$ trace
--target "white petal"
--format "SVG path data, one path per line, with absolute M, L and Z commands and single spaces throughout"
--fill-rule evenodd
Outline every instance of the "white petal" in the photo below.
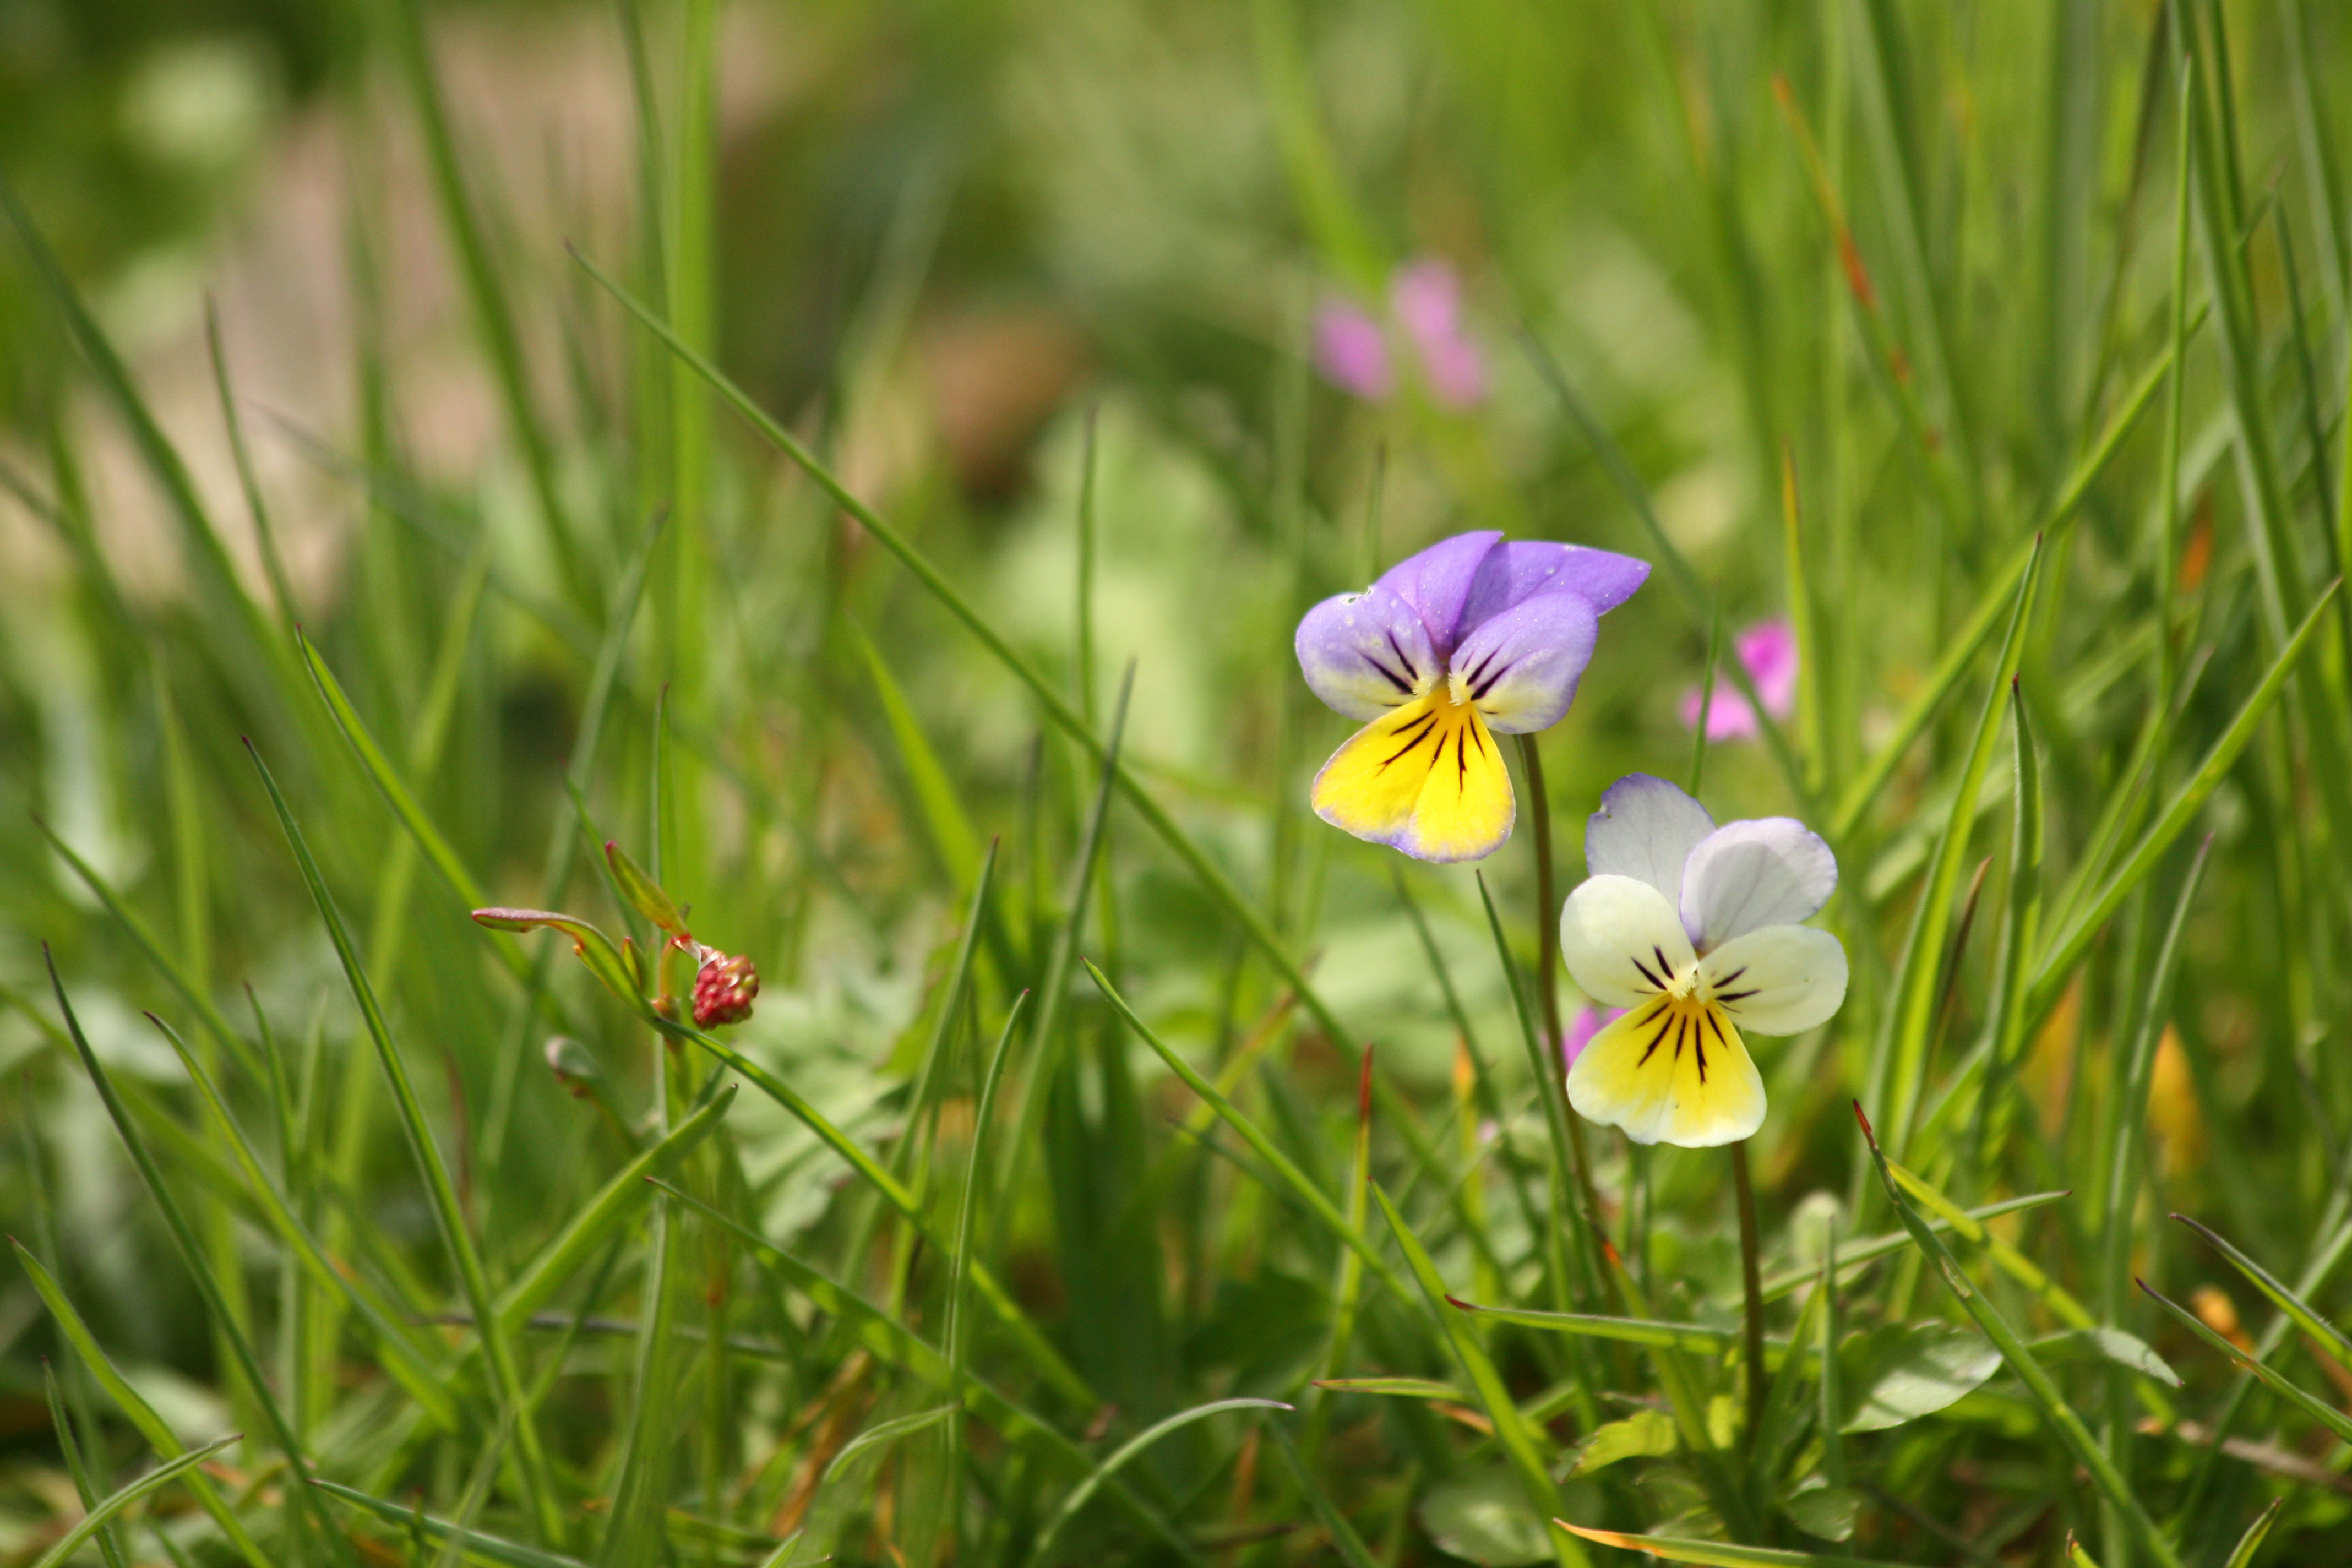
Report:
M 1570 893 L 1561 917 L 1561 957 L 1574 980 L 1589 999 L 1607 1006 L 1630 1007 L 1655 994 L 1675 975 L 1687 973 L 1696 959 L 1672 905 L 1651 885 L 1629 877 L 1606 875 L 1591 878 Z
M 1833 855 L 1821 837 L 1790 817 L 1732 822 L 1704 838 L 1691 851 L 1684 868 L 1679 904 L 1682 920 L 1699 950 L 1706 952 L 1742 934 L 1768 926 L 1791 925 L 1809 918 L 1825 903 L 1837 885 L 1837 869 Z
M 1843 946 L 1832 934 L 1816 928 L 1776 924 L 1740 936 L 1707 954 L 1700 963 L 1718 1005 L 1742 1029 L 1768 1035 L 1797 1035 L 1828 1020 L 1841 1006 L 1848 984 L 1848 963 Z
M 1625 775 L 1605 791 L 1599 808 L 1588 821 L 1585 844 L 1589 876 L 1616 875 L 1635 878 L 1657 889 L 1671 904 L 1679 904 L 1685 863 L 1692 850 L 1716 829 L 1712 818 L 1696 799 L 1665 780 L 1638 773 Z

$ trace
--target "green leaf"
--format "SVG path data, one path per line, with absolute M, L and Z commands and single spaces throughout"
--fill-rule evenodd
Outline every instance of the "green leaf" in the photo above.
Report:
M 2070 1330 L 2032 1340 L 2029 1345 L 2038 1358 L 2047 1363 L 2099 1357 L 2178 1389 L 2182 1384 L 2179 1376 L 2150 1346 L 2136 1336 L 2111 1326 L 2102 1325 L 2088 1329 Z
M 2000 1352 L 1981 1335 L 1946 1323 L 1883 1323 L 1841 1346 L 1841 1372 L 1851 1412 L 1841 1430 L 1849 1434 L 1890 1428 L 1946 1408 L 1990 1379 L 2001 1367 Z
M 1453 1557 L 1498 1568 L 1549 1561 L 1554 1553 L 1543 1514 L 1531 1510 L 1526 1495 L 1507 1466 L 1492 1464 L 1462 1470 L 1430 1489 L 1415 1511 L 1423 1528 L 1440 1548 Z M 1671 1436 L 1672 1421 L 1661 1417 Z
M 680 937 L 688 934 L 683 916 L 667 892 L 612 840 L 604 843 L 604 851 L 616 885 L 636 912 L 663 931 Z
M 581 919 L 556 911 L 510 908 L 483 908 L 471 910 L 471 918 L 478 924 L 494 931 L 520 932 L 544 928 L 557 930 L 572 939 L 574 952 L 590 972 L 615 997 L 634 1008 L 643 1006 L 644 997 L 635 988 L 635 977 L 620 951 L 597 927 Z
M 58 1568 L 126 1507 L 185 1474 L 232 1444 L 241 1440 L 241 1435 L 233 1435 L 176 1457 L 111 1494 L 89 1512 L 35 1563 L 34 1568 Z
M 1861 1503 L 1859 1496 L 1847 1489 L 1824 1485 L 1817 1485 L 1796 1489 L 1781 1499 L 1781 1510 L 1802 1531 L 1820 1539 L 1839 1542 L 1852 1539 L 1858 1523 Z
M 1579 1477 L 1626 1458 L 1662 1457 L 1677 1451 L 1681 1441 L 1673 1419 L 1663 1411 L 1644 1409 L 1622 1419 L 1607 1423 L 1595 1429 L 1582 1443 L 1568 1473 L 1570 1478 Z

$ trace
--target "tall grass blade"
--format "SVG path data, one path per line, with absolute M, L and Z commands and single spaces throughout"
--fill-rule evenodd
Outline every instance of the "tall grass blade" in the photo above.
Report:
M 79 1548 L 109 1525 L 125 1508 L 184 1476 L 242 1437 L 235 1434 L 171 1459 L 107 1497 L 36 1561 L 32 1568 L 61 1568 Z

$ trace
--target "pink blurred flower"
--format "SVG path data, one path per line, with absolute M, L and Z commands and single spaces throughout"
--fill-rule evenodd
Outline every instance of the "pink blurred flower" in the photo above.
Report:
M 1475 405 L 1486 395 L 1486 372 L 1483 354 L 1465 331 L 1462 319 L 1460 280 L 1451 263 L 1433 258 L 1409 262 L 1393 272 L 1390 287 L 1390 315 L 1414 353 L 1431 395 L 1444 406 L 1459 409 Z M 1375 402 L 1386 399 L 1395 384 L 1389 342 L 1381 321 L 1352 300 L 1334 298 L 1318 308 L 1314 326 L 1314 357 L 1318 371 L 1331 384 L 1359 398 Z
M 1349 302 L 1335 300 L 1326 302 L 1318 310 L 1315 324 L 1315 358 L 1318 370 L 1329 382 L 1359 398 L 1375 402 L 1385 398 L 1393 385 L 1387 344 L 1379 323 L 1366 311 Z
M 1786 719 L 1793 710 L 1798 674 L 1798 647 L 1792 626 L 1784 618 L 1776 618 L 1748 628 L 1736 637 L 1734 652 L 1749 675 L 1768 713 L 1776 720 Z M 1745 697 L 1732 683 L 1718 677 L 1712 701 L 1708 706 L 1706 734 L 1710 741 L 1753 738 L 1759 731 L 1756 716 Z M 1681 706 L 1682 722 L 1696 729 L 1702 705 L 1702 693 L 1696 688 L 1685 694 Z
M 1564 1068 L 1572 1067 L 1582 1051 L 1603 1027 L 1623 1015 L 1623 1009 L 1605 1009 L 1588 1005 L 1570 1020 L 1563 1031 L 1561 1045 Z
M 1428 258 L 1401 268 L 1391 279 L 1391 304 L 1397 320 L 1417 350 L 1433 396 L 1447 406 L 1458 408 L 1473 405 L 1482 398 L 1486 386 L 1483 356 L 1464 331 L 1460 318 L 1460 282 L 1452 266 L 1443 259 Z

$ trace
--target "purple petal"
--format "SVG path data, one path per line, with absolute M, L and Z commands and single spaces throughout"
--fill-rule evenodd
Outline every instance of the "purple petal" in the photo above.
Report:
M 1358 397 L 1374 402 L 1385 398 L 1393 386 L 1387 345 L 1379 324 L 1365 311 L 1349 303 L 1335 300 L 1325 303 L 1318 311 L 1314 330 L 1316 366 L 1331 384 Z
M 1648 563 L 1633 557 L 1572 544 L 1536 541 L 1503 542 L 1481 562 L 1460 622 L 1465 630 L 1538 595 L 1569 592 L 1586 599 L 1597 615 L 1615 608 L 1643 584 L 1651 571 Z
M 1442 404 L 1456 408 L 1473 405 L 1485 395 L 1486 379 L 1483 355 L 1464 331 L 1460 319 L 1460 289 L 1457 277 L 1448 262 L 1432 258 L 1400 269 L 1391 282 L 1391 305 L 1398 321 L 1419 352 L 1432 395 Z
M 1585 845 L 1589 876 L 1617 875 L 1636 879 L 1656 888 L 1672 905 L 1680 901 L 1685 864 L 1694 848 L 1716 831 L 1713 818 L 1693 796 L 1665 780 L 1638 772 L 1622 777 L 1603 793 L 1598 810 L 1588 820 Z
M 1575 593 L 1540 594 L 1477 625 L 1454 653 L 1449 668 L 1461 678 L 1490 728 L 1498 733 L 1531 733 L 1555 724 L 1569 709 L 1597 638 L 1597 616 L 1589 602 Z
M 1294 646 L 1305 678 L 1311 689 L 1330 707 L 1351 719 L 1366 721 L 1414 697 L 1443 668 L 1419 616 L 1402 597 L 1381 583 L 1362 593 L 1336 595 L 1318 605 L 1300 621 Z
M 1825 841 L 1794 819 L 1780 817 L 1735 822 L 1717 830 L 1693 847 L 1684 868 L 1679 906 L 1684 927 L 1702 954 L 1735 938 L 1766 927 L 1796 924 L 1818 911 L 1835 889 L 1838 874 L 1834 857 Z
M 1413 609 L 1427 630 L 1431 645 L 1440 661 L 1451 657 L 1458 641 L 1463 611 L 1480 564 L 1502 539 L 1499 531 L 1477 531 L 1445 539 L 1399 563 L 1381 575 L 1375 586 L 1388 589 Z
M 1587 1005 L 1571 1019 L 1563 1031 L 1561 1042 L 1563 1068 L 1572 1068 L 1578 1058 L 1597 1034 L 1609 1024 L 1624 1016 L 1624 1009 Z

